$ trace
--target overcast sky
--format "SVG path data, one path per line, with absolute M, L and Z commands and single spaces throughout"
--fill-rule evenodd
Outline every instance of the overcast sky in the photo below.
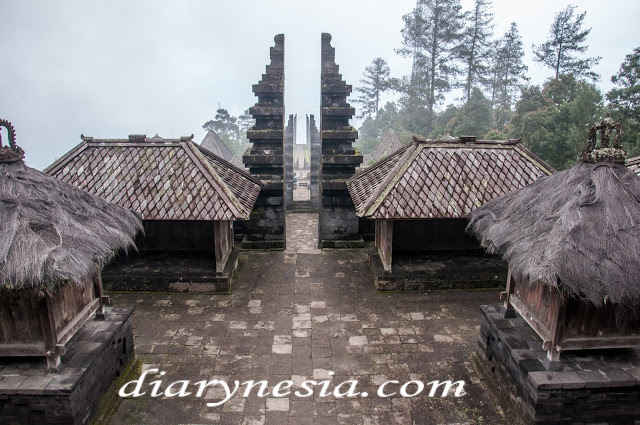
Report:
M 285 101 L 287 114 L 297 113 L 299 117 L 299 139 L 304 137 L 304 114 L 319 112 L 320 33 L 331 32 L 338 62 L 344 79 L 355 87 L 367 65 L 377 56 L 388 60 L 393 76 L 399 77 L 409 72 L 411 63 L 393 52 L 401 46 L 402 16 L 413 9 L 416 0 L 333 0 L 311 1 L 291 0 L 127 1 L 22 1 L 2 0 L 2 21 L 0 25 L 0 116 L 13 122 L 17 132 L 17 143 L 26 150 L 27 164 L 41 170 L 80 142 L 80 134 L 101 138 L 125 138 L 129 134 L 146 134 L 172 138 L 193 134 L 198 142 L 204 137 L 203 123 L 213 118 L 219 105 L 236 116 L 256 102 L 251 89 L 264 71 L 275 34 L 285 33 Z M 587 55 L 603 57 L 595 71 L 602 75 L 601 89 L 604 93 L 611 88 L 610 77 L 617 71 L 625 56 L 640 44 L 640 29 L 636 21 L 640 14 L 640 2 L 636 0 L 577 0 L 578 10 L 587 12 L 586 27 L 592 27 Z M 496 35 L 503 35 L 512 21 L 518 24 L 523 41 L 532 84 L 542 84 L 552 73 L 532 61 L 531 45 L 545 42 L 555 13 L 571 2 L 562 0 L 493 0 Z M 462 0 L 463 8 L 469 9 L 473 0 Z

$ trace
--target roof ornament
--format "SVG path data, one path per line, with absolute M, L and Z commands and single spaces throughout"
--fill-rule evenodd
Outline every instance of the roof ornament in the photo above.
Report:
M 617 163 L 624 163 L 628 153 L 621 148 L 621 140 L 623 132 L 620 124 L 613 121 L 610 117 L 606 117 L 598 125 L 591 127 L 588 138 L 588 142 L 582 153 L 582 157 L 584 161 L 594 163 L 607 161 Z M 612 146 L 610 146 L 610 135 L 614 129 L 616 134 Z M 598 132 L 600 135 L 600 143 L 597 147 L 597 138 Z
M 20 161 L 24 158 L 24 150 L 15 144 L 15 130 L 11 123 L 7 120 L 0 118 L 0 125 L 6 128 L 8 133 L 9 145 L 5 147 L 2 143 L 2 139 L 0 134 L 0 163 L 10 163 Z

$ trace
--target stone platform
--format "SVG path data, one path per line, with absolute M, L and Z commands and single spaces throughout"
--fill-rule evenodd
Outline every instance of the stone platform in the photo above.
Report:
M 128 257 L 107 266 L 103 271 L 103 284 L 106 291 L 133 291 L 219 293 L 230 293 L 232 288 L 233 274 L 237 266 L 238 249 L 233 249 L 223 272 L 218 274 L 215 269 L 214 253 L 207 251 L 166 251 L 130 253 Z
M 133 308 L 129 307 L 107 308 L 108 315 L 105 320 L 88 320 L 66 345 L 67 352 L 62 357 L 63 370 L 59 373 L 46 373 L 46 359 L 34 358 L 0 358 L 0 423 L 16 425 L 23 424 L 52 424 L 76 425 L 87 424 L 97 413 L 97 407 L 100 399 L 113 381 L 134 357 L 134 349 L 131 319 Z
M 452 251 L 412 253 L 394 253 L 391 273 L 385 271 L 375 246 L 369 245 L 369 260 L 375 288 L 380 291 L 426 291 L 433 290 L 456 289 L 495 288 L 504 287 L 507 277 L 507 266 L 502 260 L 479 253 Z
M 580 423 L 617 424 L 640 424 L 640 349 L 627 349 L 591 350 L 563 352 L 556 371 L 548 371 L 545 364 L 546 351 L 542 349 L 542 340 L 519 315 L 512 319 L 505 319 L 500 308 L 486 305 L 481 307 L 482 321 L 478 349 L 474 357 L 475 366 L 494 399 L 503 409 L 514 424 L 573 424 Z

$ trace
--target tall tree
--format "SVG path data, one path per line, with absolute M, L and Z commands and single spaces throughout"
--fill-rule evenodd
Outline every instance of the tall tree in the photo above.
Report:
M 459 0 L 418 0 L 416 7 L 413 12 L 403 16 L 405 26 L 402 31 L 403 45 L 397 52 L 404 56 L 412 56 L 415 62 L 416 57 L 424 61 L 428 78 L 427 113 L 427 134 L 432 129 L 434 110 L 435 104 L 443 99 L 445 93 L 451 90 L 453 77 L 458 74 L 459 70 L 455 64 L 460 57 L 460 45 L 464 20 Z
M 585 43 L 591 29 L 582 29 L 586 12 L 574 16 L 575 5 L 568 5 L 565 9 L 556 14 L 550 29 L 550 38 L 544 43 L 538 46 L 533 45 L 535 60 L 554 70 L 556 79 L 562 74 L 572 74 L 577 77 L 585 77 L 597 82 L 600 76 L 591 70 L 592 66 L 597 65 L 602 57 L 595 57 L 580 59 L 579 55 L 585 53 L 588 47 Z
M 235 138 L 238 130 L 237 122 L 237 118 L 233 116 L 225 109 L 219 108 L 216 112 L 215 119 L 207 122 L 203 125 L 203 128 L 208 131 L 211 130 L 215 131 L 222 138 L 224 134 L 230 138 Z
M 625 61 L 622 64 L 618 73 L 611 77 L 611 81 L 617 86 L 607 93 L 607 98 L 613 108 L 620 110 L 627 117 L 640 121 L 640 47 L 636 47 L 633 52 L 625 57 Z
M 535 86 L 524 89 L 521 97 L 516 106 L 516 112 L 509 125 L 509 132 L 512 137 L 522 137 L 524 142 L 532 151 L 558 169 L 566 168 L 574 164 L 586 141 L 589 127 L 600 121 L 602 116 L 602 95 L 595 85 L 583 80 L 577 80 L 573 75 L 560 75 L 559 79 L 549 79 L 541 89 Z
M 495 42 L 493 50 L 491 69 L 491 104 L 495 111 L 495 120 L 497 128 L 502 128 L 506 122 L 507 117 L 510 113 L 516 96 L 523 85 L 529 79 L 526 74 L 529 68 L 523 63 L 524 54 L 522 42 L 521 38 L 519 34 L 517 25 L 514 21 L 504 36 Z
M 462 107 L 458 109 L 456 115 L 447 125 L 448 133 L 453 136 L 476 136 L 482 139 L 491 129 L 493 125 L 491 104 L 479 88 L 474 87 L 470 96 Z
M 366 117 L 374 115 L 377 119 L 380 105 L 380 95 L 390 89 L 390 70 L 387 63 L 384 59 L 378 57 L 373 60 L 371 64 L 365 68 L 364 78 L 360 80 L 361 86 L 355 90 L 361 94 L 354 102 L 361 105 L 361 112 L 360 117 Z
M 464 85 L 465 99 L 469 99 L 471 95 L 471 90 L 478 85 L 486 86 L 488 82 L 489 61 L 491 54 L 491 38 L 493 34 L 493 14 L 490 12 L 491 4 L 490 0 L 475 0 L 475 2 L 473 10 L 465 14 L 468 24 L 464 31 L 460 52 L 466 69 L 466 77 Z
M 610 113 L 614 119 L 622 124 L 624 131 L 622 140 L 624 148 L 628 151 L 630 155 L 640 155 L 640 47 L 636 47 L 632 53 L 626 56 L 617 74 L 611 77 L 611 81 L 617 86 L 610 90 L 606 95 L 609 105 Z

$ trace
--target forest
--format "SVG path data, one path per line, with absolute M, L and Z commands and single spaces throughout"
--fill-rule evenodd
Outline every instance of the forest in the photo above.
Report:
M 558 170 L 568 168 L 576 162 L 587 138 L 589 128 L 608 116 L 623 126 L 623 147 L 630 157 L 640 155 L 640 46 L 628 54 L 615 75 L 608 76 L 615 87 L 603 94 L 596 84 L 603 78 L 592 70 L 601 58 L 587 56 L 589 29 L 584 27 L 586 12 L 580 12 L 577 6 L 570 5 L 556 13 L 550 25 L 547 40 L 540 45 L 531 45 L 534 60 L 549 68 L 550 76 L 541 86 L 529 84 L 528 67 L 524 64 L 525 48 L 516 22 L 511 23 L 506 33 L 495 35 L 491 0 L 475 0 L 472 10 L 463 12 L 460 0 L 418 0 L 414 11 L 403 16 L 402 43 L 395 53 L 411 60 L 411 75 L 393 77 L 386 59 L 377 57 L 367 66 L 350 100 L 362 122 L 356 147 L 364 154 L 370 153 L 384 134 L 393 129 L 404 144 L 409 143 L 414 135 L 430 138 L 469 136 L 492 140 L 521 138 L 525 146 Z M 214 119 L 204 124 L 204 130 L 215 130 L 236 155 L 241 155 L 247 146 L 246 132 L 254 123 L 247 110 L 237 118 L 219 106 Z M 463 93 L 456 102 L 444 106 L 447 94 L 455 90 Z M 382 104 L 381 98 L 390 96 L 396 100 Z
M 557 169 L 564 169 L 575 163 L 586 141 L 589 128 L 609 115 L 624 128 L 623 146 L 630 156 L 640 155 L 640 46 L 629 52 L 617 73 L 610 77 L 615 88 L 603 94 L 596 85 L 601 77 L 592 70 L 601 58 L 587 56 L 589 29 L 584 26 L 585 13 L 572 4 L 556 13 L 550 26 L 548 38 L 543 44 L 531 46 L 535 61 L 549 68 L 551 77 L 540 86 L 529 84 L 528 69 L 523 60 L 525 53 L 517 23 L 513 22 L 505 34 L 495 36 L 491 0 L 475 0 L 472 11 L 463 12 L 459 0 L 419 0 L 414 11 L 403 16 L 402 45 L 395 52 L 412 60 L 411 75 L 393 77 L 385 58 L 376 57 L 366 69 L 356 89 L 354 102 L 363 122 L 359 130 L 359 140 L 356 145 L 363 154 L 371 152 L 382 135 L 392 128 L 404 143 L 408 143 L 414 134 L 434 139 L 447 135 L 458 137 L 464 135 L 493 140 L 513 138 L 521 138 L 525 146 Z M 441 107 L 446 95 L 457 88 L 463 94 L 457 103 Z M 398 100 L 381 105 L 380 99 L 387 93 L 393 93 Z

